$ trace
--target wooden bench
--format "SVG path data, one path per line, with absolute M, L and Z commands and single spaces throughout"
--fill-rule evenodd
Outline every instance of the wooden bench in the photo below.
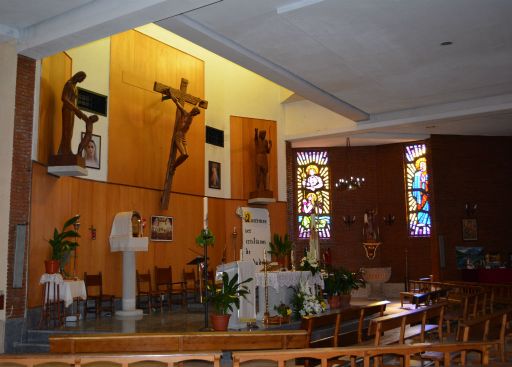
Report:
M 284 367 L 288 361 L 292 361 L 298 358 L 307 358 L 320 360 L 320 365 L 323 367 L 327 366 L 329 361 L 339 359 L 358 359 L 363 361 L 363 367 L 368 367 L 373 366 L 377 359 L 389 355 L 399 356 L 403 361 L 402 367 L 410 367 L 411 356 L 426 352 L 438 352 L 442 354 L 445 367 L 454 365 L 452 359 L 453 352 L 470 351 L 476 351 L 481 354 L 481 365 L 485 366 L 489 365 L 489 349 L 495 346 L 495 342 L 481 342 L 479 343 L 461 343 L 439 344 L 422 343 L 409 345 L 401 345 L 374 347 L 370 348 L 356 346 L 352 347 L 322 348 L 292 349 L 281 351 L 272 350 L 250 351 L 241 351 L 233 352 L 232 356 L 233 360 L 233 367 L 243 367 L 243 363 L 254 361 L 271 361 L 277 363 L 277 367 Z
M 425 339 L 425 333 L 435 330 L 439 332 L 442 341 L 442 327 L 445 304 L 440 303 L 434 305 L 419 309 L 412 310 L 371 319 L 368 331 L 368 336 L 373 338 L 362 343 L 359 345 L 371 345 L 378 346 L 398 343 L 403 344 L 405 340 L 415 337 L 422 343 Z M 428 324 L 427 321 L 433 318 L 437 318 L 437 324 Z
M 501 362 L 505 362 L 505 341 L 507 329 L 507 324 L 510 320 L 512 315 L 512 308 L 508 308 L 497 312 L 474 319 L 463 322 L 460 327 L 461 331 L 460 336 L 463 342 L 472 341 L 488 341 L 493 340 L 498 342 L 498 351 Z
M 497 348 L 500 361 L 505 363 L 505 340 L 507 325 L 508 322 L 512 313 L 512 307 L 489 315 L 485 315 L 481 317 L 463 322 L 460 326 L 460 332 L 458 335 L 459 342 L 493 342 Z M 436 362 L 436 366 L 439 365 L 438 362 L 443 360 L 444 356 L 438 352 L 427 352 L 422 354 L 422 358 Z M 452 355 L 452 359 L 460 355 L 461 362 L 466 364 L 466 352 L 461 352 L 456 355 Z
M 347 308 L 335 309 L 330 312 L 311 316 L 303 317 L 301 323 L 301 329 L 307 330 L 307 347 L 335 347 L 343 345 L 345 346 L 361 342 L 363 338 L 363 332 L 366 331 L 370 319 L 376 315 L 383 316 L 387 305 L 391 302 L 388 301 L 380 301 L 363 306 L 352 306 Z
M 292 348 L 306 348 L 307 332 L 303 330 L 276 330 L 274 331 L 227 332 L 197 332 L 175 333 L 103 334 L 57 335 L 50 336 L 50 353 L 93 353 L 106 352 L 111 353 L 129 351 L 135 353 L 160 352 L 179 352 L 225 350 L 283 349 Z
M 101 365 L 113 365 L 121 367 L 127 367 L 137 365 L 153 365 L 157 363 L 169 366 L 183 362 L 190 361 L 201 361 L 210 362 L 213 367 L 220 367 L 221 351 L 211 352 L 199 353 L 181 353 L 135 354 L 131 353 L 109 354 L 96 354 L 92 355 L 82 354 L 32 354 L 0 355 L 0 366 L 19 366 L 34 367 L 39 365 L 52 366 L 72 366 L 76 367 L 85 366 L 90 364 Z

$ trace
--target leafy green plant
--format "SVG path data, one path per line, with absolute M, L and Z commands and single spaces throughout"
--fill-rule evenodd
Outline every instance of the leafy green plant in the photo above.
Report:
M 49 243 L 52 248 L 51 259 L 56 260 L 60 262 L 69 255 L 69 253 L 79 246 L 75 239 L 80 237 L 79 233 L 73 229 L 68 230 L 68 226 L 74 226 L 77 222 L 81 216 L 76 215 L 65 222 L 60 233 L 57 228 L 54 228 L 53 236 L 54 237 L 48 240 Z M 75 240 L 69 240 L 70 238 Z
M 325 285 L 325 291 L 329 296 L 333 296 L 343 294 L 350 294 L 352 290 L 356 290 L 361 287 L 365 287 L 365 282 L 362 278 L 359 273 L 354 273 L 347 270 L 342 267 L 333 270 L 329 275 L 324 281 Z
M 273 236 L 273 241 L 268 245 L 270 245 L 270 249 L 269 253 L 274 255 L 277 257 L 287 256 L 292 250 L 293 246 L 293 242 L 289 239 L 287 234 L 285 234 L 283 238 L 279 234 L 275 233 Z
M 250 293 L 248 287 L 244 284 L 252 281 L 252 277 L 242 282 L 238 282 L 238 274 L 235 274 L 230 280 L 227 272 L 222 272 L 222 286 L 215 286 L 215 284 L 208 284 L 207 287 L 208 293 L 205 301 L 211 302 L 215 309 L 215 313 L 219 315 L 224 315 L 228 313 L 228 310 L 233 312 L 232 304 L 239 308 L 240 304 L 240 297 L 246 298 L 246 295 Z
M 209 228 L 206 229 L 208 230 L 201 230 L 201 231 L 197 237 L 196 235 L 195 241 L 200 247 L 204 247 L 205 245 L 209 246 L 213 246 L 215 242 L 215 237 Z

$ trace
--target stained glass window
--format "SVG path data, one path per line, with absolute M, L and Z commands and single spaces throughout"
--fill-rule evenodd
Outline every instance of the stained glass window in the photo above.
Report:
M 407 195 L 407 207 L 409 235 L 412 237 L 430 237 L 431 231 L 431 217 L 430 208 L 429 185 L 429 176 L 427 171 L 426 144 L 413 144 L 405 147 L 405 168 Z
M 301 239 L 306 239 L 310 237 L 311 214 L 315 214 L 316 228 L 320 238 L 330 238 L 331 234 L 330 195 L 330 176 L 328 164 L 328 155 L 327 151 L 301 151 L 296 153 L 296 161 L 297 165 L 296 178 L 298 225 L 298 237 Z

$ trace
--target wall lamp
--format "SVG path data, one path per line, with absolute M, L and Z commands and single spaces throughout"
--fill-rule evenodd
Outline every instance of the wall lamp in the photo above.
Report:
M 383 217 L 383 220 L 385 224 L 391 226 L 393 224 L 394 224 L 396 217 L 390 214 L 387 214 L 389 215 Z
M 349 226 L 349 227 L 356 222 L 356 216 L 346 215 L 348 216 L 343 216 L 342 218 L 345 225 Z
M 466 217 L 471 218 L 475 216 L 478 205 L 479 204 L 473 203 L 474 204 L 467 202 L 465 204 Z

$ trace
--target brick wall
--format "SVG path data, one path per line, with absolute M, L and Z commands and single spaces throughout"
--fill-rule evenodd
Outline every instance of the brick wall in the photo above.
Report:
M 512 205 L 512 197 L 510 193 L 512 186 L 512 137 L 480 137 L 444 136 L 436 135 L 431 137 L 433 174 L 435 191 L 436 209 L 434 218 L 437 234 L 444 237 L 445 243 L 446 267 L 441 270 L 441 278 L 446 279 L 459 279 L 460 274 L 455 265 L 455 246 L 482 246 L 485 252 L 498 252 L 503 260 L 507 260 L 512 252 L 512 234 L 510 220 L 510 209 Z M 474 241 L 462 241 L 462 219 L 466 217 L 465 203 L 478 204 L 475 216 L 478 226 L 478 239 Z
M 13 148 L 13 159 L 11 185 L 11 192 L 8 245 L 7 298 L 6 303 L 8 318 L 24 318 L 25 305 L 26 279 L 23 280 L 23 289 L 12 289 L 15 240 L 16 236 L 16 225 L 28 223 L 30 211 L 31 167 L 32 134 L 35 72 L 35 60 L 19 55 L 17 67 L 15 111 Z
M 512 249 L 512 244 L 506 209 L 512 206 L 512 197 L 508 191 L 512 186 L 512 139 L 456 136 L 435 136 L 426 143 L 430 150 L 431 196 L 433 227 L 431 238 L 409 238 L 406 220 L 405 193 L 403 158 L 404 144 L 398 144 L 364 147 L 351 147 L 348 167 L 346 147 L 330 148 L 329 153 L 332 180 L 331 185 L 348 170 L 354 175 L 366 177 L 366 185 L 359 190 L 347 192 L 332 191 L 332 240 L 321 242 L 321 249 L 330 248 L 334 264 L 341 265 L 353 271 L 360 267 L 392 266 L 392 282 L 402 282 L 406 275 L 405 257 L 407 252 L 408 277 L 412 279 L 432 274 L 443 279 L 460 279 L 460 273 L 455 266 L 455 246 L 483 245 L 487 251 L 499 251 L 505 258 Z M 362 244 L 363 213 L 368 209 L 377 209 L 382 243 L 375 259 L 371 261 L 366 258 Z M 461 220 L 465 214 L 464 205 L 467 201 L 478 203 L 479 241 L 463 243 L 461 232 Z M 439 269 L 438 235 L 444 236 L 446 247 L 446 269 Z M 356 215 L 356 222 L 350 226 L 343 223 L 342 216 Z M 386 225 L 382 218 L 389 214 L 396 217 L 393 225 Z M 308 241 L 296 241 L 298 248 L 303 248 Z M 293 155 L 297 150 L 291 148 L 288 153 Z M 294 203 L 295 198 L 289 198 L 289 203 Z M 290 221 L 294 227 L 296 222 Z

